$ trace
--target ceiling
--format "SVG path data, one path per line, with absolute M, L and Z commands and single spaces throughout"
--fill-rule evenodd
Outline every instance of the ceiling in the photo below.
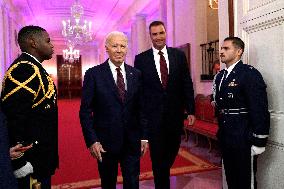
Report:
M 82 20 L 92 21 L 92 30 L 94 34 L 93 36 L 95 43 L 100 43 L 107 33 L 113 30 L 119 30 L 125 32 L 129 32 L 130 30 L 132 21 L 136 14 L 142 14 L 147 15 L 147 20 L 157 19 L 159 16 L 159 1 L 145 0 L 79 0 L 79 3 L 84 7 L 84 14 Z M 46 29 L 54 41 L 57 42 L 64 41 L 61 34 L 62 26 L 62 19 L 66 20 L 71 17 L 70 8 L 74 1 L 75 0 L 10 0 L 14 6 L 16 11 L 18 11 L 25 21 L 26 24 L 38 25 Z

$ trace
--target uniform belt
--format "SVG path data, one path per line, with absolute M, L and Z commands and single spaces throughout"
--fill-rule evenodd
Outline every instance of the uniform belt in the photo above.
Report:
M 248 114 L 248 109 L 246 108 L 238 108 L 234 109 L 220 109 L 219 112 L 221 114 L 233 114 L 231 115 L 235 114 L 237 115 L 238 114 Z

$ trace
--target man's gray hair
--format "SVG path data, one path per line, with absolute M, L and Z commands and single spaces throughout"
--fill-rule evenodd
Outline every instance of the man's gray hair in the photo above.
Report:
M 121 36 L 125 39 L 126 43 L 128 43 L 128 39 L 126 35 L 122 32 L 118 31 L 113 31 L 111 32 L 106 36 L 105 41 L 105 46 L 108 46 L 109 45 L 109 41 L 110 41 L 112 37 L 117 36 Z

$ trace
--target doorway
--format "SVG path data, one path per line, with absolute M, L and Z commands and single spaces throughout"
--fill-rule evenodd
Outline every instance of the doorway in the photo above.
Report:
M 62 55 L 57 55 L 57 63 L 58 83 L 58 98 L 65 99 L 80 98 L 81 96 L 82 82 L 82 72 L 81 59 L 81 55 L 79 59 L 80 60 L 76 60 L 72 62 L 71 62 L 64 60 Z

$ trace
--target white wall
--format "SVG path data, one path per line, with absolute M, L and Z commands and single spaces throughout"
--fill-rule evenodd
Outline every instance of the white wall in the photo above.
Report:
M 201 68 L 201 51 L 200 44 L 207 42 L 207 14 L 208 0 L 168 0 L 168 9 L 167 13 L 168 17 L 167 22 L 168 35 L 169 37 L 168 44 L 174 46 L 178 46 L 182 45 L 186 43 L 190 43 L 191 47 L 191 74 L 194 84 L 195 94 L 201 93 L 206 95 L 211 94 L 211 90 L 212 82 L 200 82 Z
M 284 0 L 261 0 L 263 1 L 250 0 L 246 1 L 235 1 L 235 34 L 243 39 L 246 45 L 244 60 L 247 63 L 257 68 L 262 74 L 267 85 L 267 89 L 269 106 L 269 110 L 271 114 L 270 121 L 271 125 L 269 138 L 265 153 L 259 156 L 258 161 L 258 172 L 257 176 L 259 189 L 280 189 L 284 188 L 284 178 L 283 174 L 284 166 L 284 103 L 283 97 L 284 87 L 284 22 Z
M 24 25 L 24 22 L 19 14 L 17 10 L 14 9 L 14 8 L 8 0 L 1 0 L 0 3 L 0 80 L 1 84 L 5 73 L 9 66 L 16 57 L 20 54 L 20 50 L 18 46 L 17 47 L 16 37 L 18 32 L 22 25 Z M 0 92 L 2 86 L 0 84 Z

